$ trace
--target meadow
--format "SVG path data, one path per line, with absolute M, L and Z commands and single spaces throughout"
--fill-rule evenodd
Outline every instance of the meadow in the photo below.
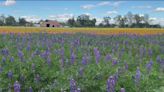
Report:
M 0 27 L 0 33 L 23 33 L 21 34 L 28 33 L 36 33 L 45 32 L 53 34 L 69 33 L 71 34 L 78 33 L 82 33 L 104 35 L 110 35 L 125 34 L 129 34 L 144 35 L 149 35 L 162 34 L 164 33 L 164 29 L 163 28 L 159 29 L 161 28 L 54 28 L 38 27 Z
M 47 28 L 27 28 L 1 27 L 0 30 L 0 61 L 0 92 L 67 92 L 163 92 L 164 90 L 164 33 L 163 29 L 122 29 L 120 28 L 114 29 L 100 28 L 102 29 L 94 28 L 54 28 L 56 29 Z M 23 35 L 20 33 L 26 33 Z

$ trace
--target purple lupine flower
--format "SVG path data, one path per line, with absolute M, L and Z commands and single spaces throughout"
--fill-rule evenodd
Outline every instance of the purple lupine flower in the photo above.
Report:
M 29 51 L 30 51 L 31 47 L 30 43 L 28 43 L 26 50 Z
M 21 91 L 21 87 L 18 81 L 17 80 L 14 84 L 14 92 L 21 92 L 20 89 Z
M 10 62 L 14 62 L 14 58 L 13 56 L 10 58 Z
M 116 65 L 118 63 L 116 59 L 113 59 L 112 61 L 112 65 Z
M 140 47 L 140 56 L 142 57 L 144 53 L 143 50 L 144 49 Z
M 70 60 L 71 58 L 71 64 L 74 64 L 76 56 L 75 55 L 73 51 L 71 54 Z
M 152 56 L 153 52 L 151 48 L 149 48 L 148 52 L 149 56 Z
M 61 59 L 61 63 L 65 64 L 64 63 L 65 56 L 64 53 L 65 55 L 64 47 L 62 47 L 60 51 Z
M 25 78 L 23 74 L 21 74 L 20 79 L 21 82 L 24 82 Z
M 128 70 L 128 65 L 125 61 L 124 63 L 125 69 Z
M 110 61 L 112 59 L 110 54 L 107 54 L 105 58 L 105 61 Z
M 115 92 L 115 81 L 113 76 L 110 76 L 107 81 L 107 92 Z
M 161 60 L 160 56 L 157 56 L 156 60 L 159 64 L 161 61 Z
M 86 56 L 83 56 L 82 59 L 82 63 L 83 65 L 87 65 L 87 60 Z
M 4 56 L 2 59 L 3 64 L 4 63 L 6 62 L 6 58 Z
M 79 70 L 79 75 L 82 76 L 83 74 L 84 68 L 81 67 Z
M 135 78 L 136 85 L 137 84 L 140 82 L 141 74 L 139 67 L 137 67 Z
M 50 51 L 48 50 L 44 51 L 43 54 L 42 52 L 40 56 L 45 59 L 50 55 Z
M 125 92 L 125 88 L 121 88 L 120 92 Z
M 9 51 L 6 47 L 5 49 L 1 49 L 3 50 L 1 51 L 3 55 L 8 56 L 9 55 Z
M 21 60 L 22 62 L 23 60 L 24 55 L 22 51 L 18 50 L 18 56 Z
M 33 91 L 32 87 L 29 87 L 29 92 L 33 92 Z
M 51 59 L 48 55 L 47 62 L 47 63 L 50 67 L 51 63 Z
M 79 88 L 78 87 L 76 92 L 81 92 L 81 89 Z
M 73 79 L 71 79 L 70 82 L 70 92 L 76 92 L 77 89 L 76 85 L 76 81 Z
M 119 78 L 118 71 L 116 74 L 115 73 L 113 77 L 115 81 L 115 84 L 118 80 L 118 76 Z
M 150 61 L 147 65 L 146 63 L 146 66 L 148 73 L 150 72 L 152 68 L 153 62 L 151 59 Z
M 2 73 L 3 69 L 4 68 L 0 67 L 0 73 Z
M 94 52 L 96 63 L 97 65 L 99 63 L 100 57 L 100 53 L 98 49 L 96 48 L 94 48 Z
M 10 70 L 7 75 L 8 75 L 8 78 L 11 79 L 12 79 L 13 75 L 12 71 Z

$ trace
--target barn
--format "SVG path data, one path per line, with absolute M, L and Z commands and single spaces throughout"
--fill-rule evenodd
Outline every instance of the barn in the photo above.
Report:
M 40 21 L 40 26 L 43 27 L 63 27 L 59 22 L 51 20 L 46 20 L 41 22 Z

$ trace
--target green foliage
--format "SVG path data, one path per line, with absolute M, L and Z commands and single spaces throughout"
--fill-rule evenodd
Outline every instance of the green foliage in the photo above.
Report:
M 106 86 L 108 77 L 113 75 L 118 74 L 118 80 L 116 83 L 115 91 L 119 92 L 121 88 L 125 88 L 127 92 L 163 92 L 164 76 L 163 78 L 164 73 L 161 66 L 156 60 L 157 56 L 159 56 L 164 60 L 164 56 L 162 53 L 164 49 L 160 43 L 164 41 L 164 35 L 145 36 L 127 35 L 103 36 L 82 34 L 81 33 L 75 34 L 50 34 L 42 33 L 38 34 L 32 33 L 34 34 L 22 35 L 14 34 L 10 34 L 0 35 L 0 41 L 4 43 L 0 43 L 0 50 L 8 49 L 10 55 L 4 56 L 1 51 L 0 60 L 2 60 L 5 56 L 6 60 L 5 62 L 1 61 L 0 64 L 0 68 L 3 68 L 3 70 L 0 74 L 0 88 L 4 91 L 13 90 L 14 81 L 18 81 L 21 85 L 21 92 L 27 91 L 31 86 L 35 92 L 41 91 L 52 92 L 60 92 L 61 89 L 70 92 L 70 79 L 73 78 L 76 82 L 77 87 L 81 88 L 81 92 L 106 92 Z M 100 63 L 96 64 L 93 50 L 96 46 L 100 52 L 101 57 L 99 62 Z M 141 71 L 141 77 L 140 81 L 138 85 L 135 84 L 134 75 L 135 77 L 137 67 L 139 67 Z M 47 59 L 42 58 L 42 55 L 47 49 L 50 53 L 49 57 L 51 60 L 51 64 L 49 65 L 46 60 Z M 154 64 L 150 73 L 147 71 L 146 64 L 152 59 Z M 71 64 L 71 59 L 70 57 L 71 53 L 71 49 L 76 54 L 75 64 Z M 61 65 L 61 49 L 64 48 L 64 66 Z M 18 56 L 18 48 L 22 51 L 24 55 L 24 62 Z M 87 61 L 87 65 L 82 64 L 82 58 L 85 54 L 88 58 Z M 11 70 L 13 73 L 13 78 L 9 79 L 6 74 Z M 110 54 L 113 60 L 106 61 L 106 55 Z M 38 83 L 35 78 L 38 74 L 41 77 Z M 144 54 L 142 56 L 140 48 L 145 48 Z M 150 47 L 153 52 L 152 56 L 148 54 Z M 112 62 L 115 58 L 118 63 L 114 66 Z M 125 61 L 129 67 L 126 71 L 124 63 Z M 83 68 L 83 73 L 81 76 L 79 72 L 80 68 Z M 10 60 L 11 55 L 14 57 L 14 61 L 12 63 Z M 39 51 L 39 55 L 32 55 L 38 51 Z M 35 69 L 32 69 L 32 64 L 35 64 Z M 29 51 L 26 47 L 30 46 Z M 21 76 L 25 77 L 22 81 Z M 79 40 L 79 44 L 78 45 L 77 40 Z

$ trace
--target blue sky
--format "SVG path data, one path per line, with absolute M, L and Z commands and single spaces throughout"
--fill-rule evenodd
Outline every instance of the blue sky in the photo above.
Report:
M 142 15 L 145 14 L 145 13 L 150 15 L 150 19 L 151 18 L 155 20 L 155 22 L 164 23 L 164 1 L 152 1 L 154 0 L 146 1 L 121 1 L 97 1 L 99 0 L 93 1 L 95 0 L 89 1 L 86 0 L 82 1 L 74 1 L 76 0 L 71 1 L 47 0 L 49 1 L 43 0 L 34 0 L 36 1 L 28 0 L 30 1 L 26 0 L 24 1 L 22 0 L 0 0 L 0 14 L 11 15 L 16 17 L 16 18 L 20 17 L 24 17 L 25 18 L 29 21 L 37 21 L 41 19 L 52 19 L 60 21 L 65 21 L 69 18 L 73 16 L 75 16 L 75 17 L 81 14 L 87 14 L 98 19 L 98 21 L 101 21 L 104 16 L 109 16 L 113 17 L 119 14 L 121 15 L 125 15 L 128 11 L 130 11 L 134 14 L 137 13 Z

